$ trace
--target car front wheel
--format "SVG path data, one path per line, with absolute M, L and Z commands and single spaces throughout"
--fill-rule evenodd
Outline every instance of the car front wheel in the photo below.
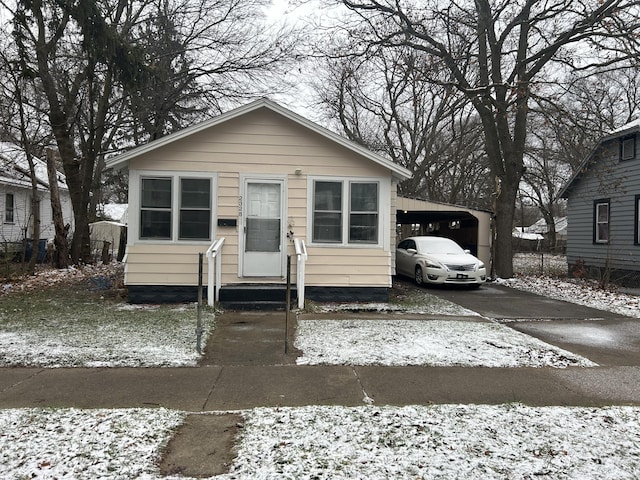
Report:
M 424 283 L 423 274 L 422 268 L 420 266 L 416 266 L 415 271 L 414 278 L 415 282 L 417 285 L 421 285 Z

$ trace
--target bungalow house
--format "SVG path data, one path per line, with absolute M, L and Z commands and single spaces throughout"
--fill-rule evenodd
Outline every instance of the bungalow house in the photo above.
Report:
M 561 192 L 561 196 L 568 200 L 567 257 L 570 272 L 576 275 L 584 275 L 595 278 L 616 280 L 623 284 L 640 285 L 640 156 L 638 152 L 638 137 L 640 133 L 640 120 L 622 127 L 601 139 Z
M 305 298 L 314 300 L 387 301 L 395 268 L 396 183 L 411 176 L 409 171 L 267 99 L 261 99 L 107 160 L 107 168 L 129 168 L 128 232 L 125 277 L 130 303 L 192 300 L 196 298 L 199 252 L 206 252 L 205 286 L 210 304 L 216 297 L 225 302 L 244 288 L 254 301 L 259 299 L 260 291 L 282 288 L 287 272 L 287 257 L 291 258 L 291 278 L 297 284 L 298 306 Z
M 21 249 L 24 241 L 33 238 L 33 219 L 31 214 L 32 188 L 30 169 L 25 153 L 19 146 L 5 142 L 0 142 L 0 241 L 4 245 L 0 251 Z M 39 238 L 45 240 L 55 235 L 49 189 L 49 182 L 46 163 L 38 158 L 34 158 L 34 163 L 40 207 L 40 225 Z M 70 197 L 63 173 L 57 173 L 58 186 L 64 221 L 73 223 L 73 215 Z

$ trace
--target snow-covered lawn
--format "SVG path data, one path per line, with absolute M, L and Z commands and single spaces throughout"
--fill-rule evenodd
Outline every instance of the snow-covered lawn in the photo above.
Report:
M 108 286 L 119 274 L 114 265 L 99 267 L 72 268 L 64 270 L 47 270 L 18 284 L 6 284 L 0 299 L 0 366 L 73 367 L 106 367 L 195 366 L 200 356 L 197 352 L 195 332 L 197 320 L 196 304 L 174 305 L 131 305 L 116 297 L 110 296 Z M 203 316 L 206 339 L 214 322 L 213 313 L 207 308 Z
M 452 405 L 389 407 L 368 406 L 356 407 L 313 406 L 294 408 L 260 408 L 242 412 L 244 422 L 235 458 L 228 474 L 215 477 L 220 480 L 295 479 L 494 479 L 513 480 L 539 478 L 546 479 L 607 480 L 636 479 L 640 477 L 640 409 L 632 407 L 579 408 L 573 407 L 529 407 L 513 404 L 496 406 Z M 160 479 L 156 463 L 171 432 L 185 418 L 183 413 L 163 409 L 145 410 L 78 410 L 20 409 L 0 411 L 0 477 L 4 479 Z
M 640 478 L 640 407 L 579 408 L 575 407 L 531 407 L 516 405 L 447 405 L 392 407 L 366 405 L 361 407 L 313 406 L 294 408 L 261 408 L 240 412 L 245 421 L 235 448 L 237 453 L 229 474 L 214 477 L 220 480 L 287 479 L 493 479 L 509 480 L 542 479 L 616 480 Z M 186 413 L 160 409 L 79 410 L 70 409 L 0 409 L 0 478 L 9 480 L 38 479 L 160 480 L 156 463 L 172 433 L 184 418 Z M 440 304 L 423 290 L 401 294 L 393 321 L 379 322 L 380 331 L 370 330 L 374 322 L 365 320 L 331 324 L 318 320 L 299 322 L 299 342 L 308 341 L 310 329 L 322 328 L 321 334 L 347 344 L 351 357 L 338 361 L 360 364 L 390 362 L 388 353 L 395 350 L 439 350 L 439 359 L 407 361 L 460 363 L 462 358 L 484 355 L 495 359 L 500 354 L 517 363 L 566 355 L 568 364 L 581 364 L 582 360 L 514 338 L 507 327 L 489 322 L 446 318 L 470 314 L 451 305 Z M 31 316 L 8 307 L 8 295 L 0 300 L 0 365 L 16 364 L 17 350 L 31 348 L 30 363 L 43 354 L 40 349 L 54 347 L 44 341 L 69 323 L 69 317 L 85 311 L 79 302 L 63 315 L 64 310 L 31 308 Z M 128 329 L 125 321 L 113 334 L 121 344 L 128 335 L 134 338 L 138 349 L 142 343 L 133 331 L 143 330 L 150 344 L 162 351 L 163 358 L 178 356 L 167 345 L 168 337 L 183 335 L 170 330 L 168 335 L 159 334 L 167 325 L 161 321 L 173 315 L 171 309 L 130 310 L 106 298 L 99 311 L 115 329 L 118 315 L 128 316 L 137 328 Z M 587 283 L 566 281 L 570 286 L 545 277 L 541 282 L 530 276 L 509 280 L 515 288 L 532 289 L 547 296 L 556 296 L 559 289 L 569 293 L 565 299 L 601 308 L 638 316 L 638 297 L 588 289 L 586 294 L 580 293 Z M 90 334 L 75 337 L 58 358 L 70 356 L 74 346 L 97 350 Z M 84 320 L 75 324 L 89 329 L 97 341 L 112 338 L 106 326 Z M 177 311 L 177 316 L 184 319 L 192 350 L 194 329 L 192 311 Z M 445 317 L 437 320 L 404 320 L 401 312 L 421 312 Z M 435 341 L 445 328 L 448 333 L 447 344 L 459 343 L 460 348 L 442 348 L 426 342 Z M 112 350 L 111 359 L 120 363 L 134 347 L 127 343 L 122 351 Z M 17 317 L 33 322 L 31 329 L 18 330 Z M 32 291 L 27 286 L 2 287 L 5 294 L 18 290 Z M 312 348 L 303 346 L 305 360 L 312 364 Z M 22 343 L 21 334 L 40 335 Z M 362 338 L 355 342 L 349 332 L 356 330 Z M 57 334 L 58 348 L 64 341 L 64 334 Z M 332 344 L 326 351 L 340 349 L 340 344 Z M 350 306 L 332 306 L 337 310 L 350 310 Z M 106 358 L 102 350 L 93 360 Z M 147 313 L 156 320 L 143 321 Z M 382 309 L 379 305 L 371 305 L 368 310 Z
M 444 320 L 367 320 L 364 313 L 362 320 L 299 320 L 296 335 L 296 347 L 304 353 L 297 360 L 298 364 L 397 365 L 469 366 L 502 367 L 541 367 L 596 366 L 593 362 L 502 325 L 486 321 Z

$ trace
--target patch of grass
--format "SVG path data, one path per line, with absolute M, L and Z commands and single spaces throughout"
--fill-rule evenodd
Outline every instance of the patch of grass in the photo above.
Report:
M 135 306 L 124 303 L 112 290 L 105 290 L 86 279 L 79 282 L 52 286 L 26 292 L 18 292 L 3 296 L 0 308 L 0 365 L 5 366 L 181 366 L 195 365 L 199 357 L 195 348 L 195 332 L 197 316 L 196 304 Z M 205 341 L 214 323 L 213 310 L 206 309 L 203 318 L 205 326 Z

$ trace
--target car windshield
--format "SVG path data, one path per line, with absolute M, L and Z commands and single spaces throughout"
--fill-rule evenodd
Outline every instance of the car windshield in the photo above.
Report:
M 416 239 L 417 248 L 419 252 L 423 253 L 438 254 L 465 254 L 464 250 L 454 242 L 446 239 L 430 238 L 425 238 L 423 239 Z

